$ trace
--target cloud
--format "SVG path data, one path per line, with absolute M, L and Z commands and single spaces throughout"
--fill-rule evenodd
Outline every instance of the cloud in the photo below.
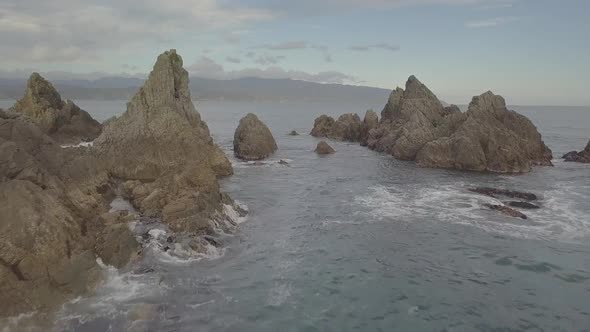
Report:
M 241 59 L 240 58 L 228 56 L 227 58 L 226 56 L 226 61 L 232 63 L 237 64 L 241 63 Z
M 275 14 L 266 9 L 254 9 L 228 5 L 222 0 L 166 0 L 144 0 L 139 4 L 134 0 L 42 0 L 5 0 L 0 3 L 0 39 L 2 43 L 0 50 L 0 58 L 5 62 L 21 63 L 42 62 L 65 62 L 99 58 L 101 54 L 122 49 L 143 48 L 149 44 L 154 45 L 172 42 L 177 36 L 197 31 L 228 29 L 252 22 L 273 19 Z
M 349 49 L 355 51 L 365 52 L 369 51 L 373 49 L 377 49 L 395 52 L 400 50 L 400 46 L 392 44 L 382 43 L 377 43 L 379 44 L 365 45 L 355 45 L 350 47 Z
M 262 65 L 267 65 L 276 64 L 281 61 L 285 59 L 285 56 L 280 56 L 282 55 L 277 56 L 263 55 L 264 56 L 259 56 L 255 61 L 255 63 Z
M 515 5 L 512 3 L 494 3 L 496 4 L 491 4 L 479 6 L 474 8 L 476 10 L 484 11 L 488 10 L 492 10 L 505 9 L 511 8 Z
M 290 42 L 286 42 L 277 44 L 271 44 L 263 45 L 258 48 L 261 48 L 271 50 L 290 50 L 301 49 L 305 49 L 308 47 L 308 43 L 305 41 L 288 41 Z
M 333 59 L 331 55 L 329 54 L 325 54 L 324 57 L 325 62 L 332 63 L 333 61 Z
M 465 23 L 465 26 L 471 28 L 484 28 L 493 27 L 505 24 L 511 22 L 517 21 L 521 18 L 515 17 L 495 17 L 497 18 L 486 19 L 474 21 L 472 21 Z
M 304 71 L 294 70 L 287 70 L 277 66 L 273 66 L 268 68 L 246 68 L 238 70 L 226 71 L 223 66 L 211 59 L 206 57 L 201 57 L 192 65 L 187 68 L 191 75 L 205 78 L 220 79 L 226 80 L 229 79 L 235 79 L 247 77 L 256 77 L 274 79 L 290 79 L 301 80 L 320 83 L 335 83 L 339 84 L 348 83 L 355 83 L 359 81 L 356 77 L 335 71 L 327 71 L 316 73 L 309 73 Z

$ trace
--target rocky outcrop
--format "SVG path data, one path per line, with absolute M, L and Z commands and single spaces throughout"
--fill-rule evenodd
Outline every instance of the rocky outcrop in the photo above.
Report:
M 120 117 L 110 120 L 91 149 L 64 149 L 37 124 L 39 120 L 14 112 L 0 112 L 0 242 L 0 317 L 11 316 L 26 312 L 51 310 L 68 300 L 91 292 L 104 275 L 96 257 L 117 268 L 125 265 L 142 249 L 126 224 L 135 217 L 121 212 L 110 212 L 109 202 L 120 192 L 133 203 L 143 219 L 152 220 L 154 216 L 168 225 L 169 230 L 188 234 L 190 248 L 206 249 L 202 235 L 214 233 L 214 224 L 223 228 L 228 217 L 224 213 L 225 206 L 233 201 L 219 190 L 218 177 L 232 174 L 231 165 L 223 152 L 213 143 L 207 127 L 193 106 L 188 88 L 188 74 L 182 67 L 182 59 L 173 50 L 160 55 L 147 81 L 129 103 L 127 111 Z M 46 87 L 30 95 L 41 95 L 48 105 L 59 106 L 59 96 Z
M 515 198 L 533 201 L 538 199 L 538 197 L 535 193 L 517 191 L 513 190 L 492 188 L 488 187 L 479 187 L 475 188 L 470 188 L 469 191 L 494 198 L 503 197 Z
M 299 136 L 299 134 L 296 130 L 292 130 L 289 134 L 289 136 Z
M 222 211 L 222 201 L 225 197 L 221 192 L 217 181 L 218 177 L 232 174 L 232 167 L 225 155 L 218 146 L 214 144 L 206 124 L 202 121 L 191 100 L 188 73 L 183 67 L 183 60 L 173 49 L 159 56 L 150 75 L 145 83 L 127 105 L 127 111 L 119 117 L 110 121 L 96 140 L 94 146 L 112 176 L 122 181 L 125 195 L 144 216 L 159 216 L 175 231 L 200 233 L 210 229 L 210 219 Z
M 277 150 L 277 144 L 270 130 L 255 114 L 250 113 L 241 119 L 234 135 L 234 152 L 237 157 L 244 160 L 261 160 L 266 158 L 272 154 Z
M 14 113 L 0 112 L 0 202 L 0 292 L 0 316 L 12 316 L 24 312 L 49 310 L 70 299 L 90 292 L 102 276 L 95 257 L 103 257 L 95 249 L 105 243 L 102 233 L 105 227 L 96 221 L 96 216 L 107 208 L 103 194 L 109 185 L 108 177 L 96 168 L 97 160 L 82 153 L 65 151 L 39 128 L 30 118 Z M 117 246 L 124 241 L 136 251 L 137 243 L 129 233 L 120 232 L 117 239 L 110 240 L 108 245 Z M 129 257 L 119 257 L 121 264 L 128 261 Z
M 569 162 L 590 163 L 590 140 L 585 148 L 585 149 L 579 152 L 575 151 L 570 152 L 566 154 L 562 157 L 565 161 Z
M 443 105 L 432 92 L 415 77 L 411 75 L 406 84 L 406 91 L 399 88 L 393 91 L 382 113 L 382 119 L 379 127 L 371 132 L 368 141 L 368 146 L 376 151 L 388 153 L 401 160 L 414 160 L 418 152 L 423 148 L 425 144 L 435 139 L 437 135 L 437 126 L 443 121 Z
M 455 129 L 447 136 L 445 132 L 440 137 L 425 145 L 417 156 L 416 160 L 420 166 L 450 168 L 477 171 L 486 171 L 504 173 L 518 173 L 530 171 L 532 166 L 536 165 L 547 166 L 551 165 L 552 153 L 542 140 L 535 126 L 526 117 L 507 109 L 504 99 L 491 92 L 487 92 L 478 97 L 474 97 L 466 114 L 458 114 L 447 117 L 448 121 L 442 126 Z
M 377 151 L 388 153 L 401 160 L 414 160 L 421 166 L 476 171 L 486 171 L 504 173 L 529 172 L 534 165 L 551 166 L 552 152 L 545 144 L 535 126 L 526 117 L 507 109 L 503 98 L 490 92 L 474 97 L 467 112 L 463 113 L 454 105 L 444 107 L 434 94 L 412 75 L 407 81 L 405 90 L 398 88 L 392 92 L 383 112 L 379 126 L 369 131 L 367 142 L 368 147 Z
M 361 126 L 360 142 L 362 146 L 368 146 L 369 132 L 378 127 L 379 123 L 379 119 L 377 113 L 372 110 L 368 110 L 365 114 L 365 116 Z
M 320 141 L 317 145 L 317 146 L 314 152 L 315 152 L 320 155 L 327 155 L 335 153 L 335 151 L 328 143 L 324 141 Z
M 70 143 L 84 141 L 92 141 L 101 133 L 102 125 L 92 118 L 86 111 L 82 110 L 70 100 L 63 101 L 60 95 L 50 83 L 37 73 L 33 73 L 28 81 L 24 97 L 18 101 L 11 109 L 11 111 L 20 113 L 32 119 L 42 130 L 45 133 L 60 143 Z
M 360 142 L 361 138 L 362 126 L 361 120 L 357 114 L 349 113 L 341 115 L 335 122 L 330 116 L 323 115 L 316 119 L 312 130 L 311 135 L 315 137 L 320 137 L 329 138 L 342 141 L 356 142 Z
M 319 138 L 323 137 L 328 138 L 331 133 L 335 122 L 333 118 L 329 116 L 325 115 L 321 115 L 320 117 L 316 118 L 314 122 L 314 126 L 310 134 L 315 137 L 319 137 Z
M 524 219 L 528 219 L 528 217 L 524 214 L 523 213 L 512 208 L 504 205 L 494 205 L 488 204 L 490 205 L 486 205 L 489 209 L 500 212 L 501 213 L 508 216 L 516 218 Z

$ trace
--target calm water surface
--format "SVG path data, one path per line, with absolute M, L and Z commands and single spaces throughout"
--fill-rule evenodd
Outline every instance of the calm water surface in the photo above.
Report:
M 153 273 L 139 274 L 104 269 L 110 277 L 94 296 L 65 305 L 55 322 L 56 331 L 464 331 L 590 331 L 590 166 L 566 163 L 556 160 L 553 168 L 536 168 L 532 173 L 519 176 L 489 175 L 417 168 L 413 163 L 399 161 L 351 143 L 330 142 L 338 153 L 324 158 L 313 153 L 317 140 L 308 135 L 315 117 L 324 113 L 335 115 L 381 108 L 379 101 L 372 104 L 203 102 L 196 105 L 218 143 L 231 155 L 233 133 L 240 118 L 250 111 L 257 114 L 271 129 L 281 150 L 262 165 L 256 166 L 233 159 L 235 175 L 222 181 L 225 192 L 249 207 L 249 216 L 236 233 L 222 237 L 225 250 L 201 261 L 164 259 L 157 255 L 149 255 L 140 263 L 153 269 Z M 571 150 L 584 148 L 590 136 L 590 108 L 545 107 L 515 107 L 535 122 L 556 157 Z M 540 194 L 542 209 L 528 213 L 530 220 L 510 219 L 481 207 L 497 200 L 469 193 L 466 188 L 482 185 L 530 191 Z M 80 105 L 101 121 L 124 111 L 125 102 L 79 101 Z M 293 128 L 304 135 L 294 137 L 286 135 Z M 289 161 L 289 166 L 277 163 L 281 159 Z

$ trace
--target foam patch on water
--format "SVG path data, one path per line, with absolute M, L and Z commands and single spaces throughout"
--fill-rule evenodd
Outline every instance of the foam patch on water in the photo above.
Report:
M 65 329 L 70 325 L 80 325 L 100 317 L 114 318 L 122 315 L 126 311 L 120 306 L 125 306 L 125 303 L 131 303 L 155 295 L 160 289 L 157 285 L 158 281 L 155 276 L 143 275 L 137 275 L 130 273 L 121 273 L 114 267 L 105 265 L 99 257 L 96 262 L 101 268 L 104 274 L 104 281 L 96 290 L 93 296 L 86 298 L 78 298 L 63 305 L 62 309 L 58 314 L 58 318 L 55 325 Z
M 361 207 L 359 213 L 368 214 L 375 220 L 390 220 L 402 222 L 440 221 L 473 226 L 492 232 L 519 238 L 554 239 L 567 241 L 581 239 L 590 235 L 590 222 L 587 211 L 579 210 L 572 201 L 588 201 L 590 197 L 575 190 L 573 185 L 561 184 L 556 188 L 543 193 L 544 199 L 538 202 L 543 208 L 536 210 L 522 210 L 530 219 L 522 220 L 503 215 L 485 208 L 486 204 L 498 205 L 503 204 L 501 200 L 470 192 L 466 184 L 459 183 L 454 185 L 443 185 L 435 187 L 425 187 L 402 186 L 392 187 L 376 186 L 369 188 L 369 193 L 355 198 L 354 202 Z M 578 195 L 577 200 L 572 200 L 572 195 Z
M 61 145 L 61 148 L 86 148 L 93 147 L 94 142 L 81 142 L 77 144 L 67 144 Z
M 127 211 L 131 213 L 137 213 L 137 212 L 133 206 L 129 201 L 124 199 L 120 197 L 116 197 L 110 204 L 110 208 L 109 212 L 112 212 Z
M 236 206 L 234 206 L 227 204 L 224 205 L 224 214 L 236 224 L 241 224 L 247 221 L 248 218 L 247 215 L 242 216 L 238 211 L 237 208 L 247 212 L 248 208 L 245 204 L 235 201 Z

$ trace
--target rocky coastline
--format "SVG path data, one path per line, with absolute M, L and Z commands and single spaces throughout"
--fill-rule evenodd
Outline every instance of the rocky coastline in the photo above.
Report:
M 219 227 L 230 227 L 234 224 L 226 213 L 226 207 L 235 203 L 220 190 L 218 179 L 233 173 L 229 160 L 211 138 L 207 125 L 201 119 L 192 102 L 182 58 L 173 49 L 159 56 L 145 84 L 130 101 L 124 114 L 102 126 L 70 101 L 64 102 L 52 85 L 37 74 L 32 74 L 24 97 L 9 111 L 0 111 L 0 212 L 0 294 L 3 300 L 0 306 L 0 318 L 28 312 L 48 312 L 76 297 L 90 294 L 103 277 L 102 263 L 120 268 L 142 254 L 141 238 L 132 232 L 128 224 L 132 220 L 140 223 L 142 219 L 158 220 L 177 235 L 169 238 L 170 246 L 174 246 L 175 238 L 186 235 L 186 246 L 197 253 L 215 241 L 211 237 Z M 110 204 L 117 197 L 128 199 L 139 215 L 112 210 Z M 93 140 L 89 147 L 63 148 L 64 143 L 78 143 Z

